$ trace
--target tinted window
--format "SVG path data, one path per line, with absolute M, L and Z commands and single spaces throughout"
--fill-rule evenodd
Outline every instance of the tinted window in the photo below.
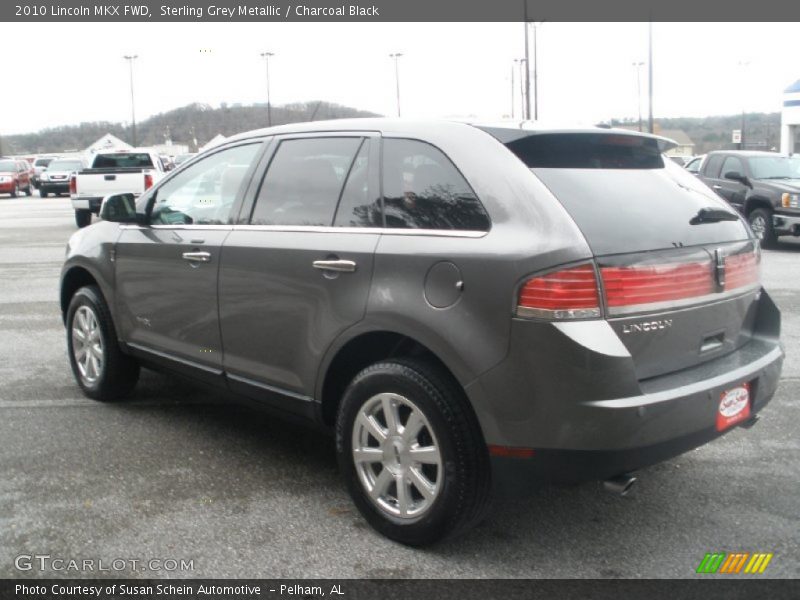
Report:
M 736 172 L 741 175 L 745 175 L 744 167 L 741 160 L 737 157 L 733 156 L 729 156 L 724 160 L 721 172 L 721 176 L 724 177 L 726 173 L 732 172 Z
M 41 167 L 45 167 L 49 165 L 53 160 L 52 158 L 44 158 L 42 159 L 38 159 L 34 162 L 34 166 Z
M 507 147 L 513 152 L 530 168 L 614 169 L 654 169 L 663 168 L 664 164 L 657 140 L 641 136 L 603 133 L 578 133 L 574 134 L 541 134 L 531 135 L 508 143 Z
M 154 224 L 227 224 L 231 215 L 231 211 L 246 174 L 260 147 L 260 144 L 251 144 L 231 148 L 215 153 L 187 168 L 168 181 L 156 191 L 156 198 L 150 221 Z
M 339 204 L 334 221 L 334 226 L 351 227 L 382 227 L 382 215 L 379 202 L 374 198 L 370 198 L 369 189 L 369 153 L 371 140 L 365 139 L 351 167 Z
M 487 231 L 490 227 L 489 216 L 464 178 L 448 158 L 440 151 L 427 143 L 403 139 L 385 139 L 383 146 L 383 186 L 386 227 L 402 228 Z
M 713 155 L 708 158 L 706 167 L 704 169 L 704 174 L 708 177 L 714 178 L 718 178 L 720 173 L 720 168 L 724 159 L 724 155 Z
M 290 139 L 282 142 L 271 161 L 261 186 L 251 220 L 251 224 L 266 225 L 331 226 L 339 199 L 352 164 L 362 142 L 362 138 L 331 138 Z
M 153 168 L 154 166 L 149 154 L 145 153 L 119 153 L 117 154 L 103 154 L 97 155 L 93 163 L 93 168 Z

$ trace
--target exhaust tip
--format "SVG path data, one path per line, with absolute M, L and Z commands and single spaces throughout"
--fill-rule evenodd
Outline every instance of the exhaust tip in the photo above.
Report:
M 631 475 L 623 474 L 624 475 L 619 475 L 604 481 L 603 484 L 604 489 L 609 492 L 621 496 L 626 496 L 637 482 L 637 478 Z

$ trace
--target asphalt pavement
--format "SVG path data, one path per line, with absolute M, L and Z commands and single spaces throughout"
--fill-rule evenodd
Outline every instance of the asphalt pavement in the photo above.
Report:
M 374 533 L 354 509 L 338 477 L 332 441 L 306 429 L 255 412 L 217 393 L 159 374 L 145 371 L 133 398 L 124 404 L 99 404 L 83 397 L 69 369 L 58 301 L 58 278 L 67 239 L 75 229 L 69 198 L 0 198 L 0 577 L 70 576 L 335 578 L 692 577 L 705 552 L 771 552 L 775 555 L 763 577 L 800 577 L 800 361 L 800 242 L 791 240 L 763 254 L 764 285 L 783 311 L 783 336 L 787 357 L 778 393 L 752 430 L 737 429 L 714 443 L 639 473 L 639 485 L 629 497 L 609 496 L 597 482 L 573 487 L 548 487 L 521 497 L 497 496 L 488 519 L 469 534 L 424 550 L 405 548 Z M 94 570 L 72 570 L 69 560 L 90 560 Z

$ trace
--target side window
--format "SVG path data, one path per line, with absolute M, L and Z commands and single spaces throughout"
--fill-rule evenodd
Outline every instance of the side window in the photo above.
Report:
M 227 224 L 231 215 L 231 211 L 246 174 L 260 147 L 260 142 L 222 150 L 196 163 L 168 181 L 156 191 L 156 198 L 150 220 L 151 224 Z
M 724 155 L 713 155 L 708 158 L 707 164 L 704 170 L 705 176 L 712 178 L 720 178 L 720 168 L 724 159 Z
M 732 156 L 728 156 L 723 163 L 723 165 L 720 173 L 720 177 L 724 178 L 725 174 L 732 171 L 738 172 L 739 174 L 744 175 L 744 167 L 741 161 L 738 157 Z
M 260 188 L 250 224 L 265 225 L 331 226 L 338 202 L 355 157 L 362 143 L 362 138 L 344 138 L 327 137 L 288 140 L 282 141 L 271 161 Z
M 342 227 L 383 227 L 382 215 L 379 199 L 370 198 L 369 181 L 369 156 L 371 140 L 365 139 L 350 169 L 335 216 L 334 225 Z
M 439 150 L 427 143 L 404 139 L 385 139 L 383 147 L 383 177 L 384 209 L 387 227 L 425 229 L 487 231 L 490 227 L 490 220 L 480 202 L 466 181 L 449 159 Z
M 696 174 L 699 170 L 701 165 L 702 159 L 700 158 L 695 158 L 688 163 L 685 168 L 691 173 Z

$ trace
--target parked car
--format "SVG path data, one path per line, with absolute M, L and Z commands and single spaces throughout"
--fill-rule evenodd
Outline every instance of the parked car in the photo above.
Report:
M 58 195 L 70 193 L 70 178 L 73 174 L 87 166 L 86 160 L 80 158 L 63 158 L 53 160 L 45 170 L 40 174 L 39 194 L 42 198 L 46 198 L 50 194 Z
M 684 168 L 691 173 L 695 175 L 698 175 L 702 165 L 703 160 L 707 156 L 704 154 L 692 158 L 687 162 Z
M 163 177 L 166 170 L 158 154 L 144 150 L 99 153 L 95 155 L 89 168 L 80 171 L 71 178 L 70 189 L 77 227 L 85 227 L 91 223 L 92 215 L 99 212 L 102 199 L 107 195 L 118 193 L 133 193 L 135 197 L 148 189 Z
M 32 182 L 34 188 L 38 188 L 40 178 L 42 173 L 54 159 L 59 157 L 53 156 L 41 156 L 34 158 L 33 163 L 32 163 L 34 171 Z
M 770 152 L 748 151 L 719 151 L 709 153 L 698 176 L 703 181 L 744 215 L 763 246 L 768 247 L 775 244 L 779 236 L 787 235 L 800 236 L 800 156 L 789 156 Z
M 570 130 L 375 119 L 285 125 L 235 136 L 173 173 L 135 200 L 132 194 L 108 196 L 98 222 L 70 238 L 60 286 L 69 360 L 78 385 L 88 397 L 106 401 L 122 398 L 135 386 L 141 365 L 176 372 L 256 400 L 279 413 L 308 420 L 335 435 L 339 465 L 353 501 L 371 526 L 406 545 L 423 545 L 472 526 L 486 513 L 491 480 L 602 481 L 622 493 L 634 482 L 631 472 L 697 447 L 741 425 L 751 425 L 776 391 L 783 359 L 779 311 L 759 281 L 760 246 L 741 217 L 697 179 L 662 155 L 672 142 L 649 134 L 598 128 Z
M 5 158 L 0 158 L 0 193 L 10 194 L 11 198 L 19 196 L 21 192 L 29 196 L 32 194 L 31 172 L 31 166 L 26 161 L 17 159 Z

